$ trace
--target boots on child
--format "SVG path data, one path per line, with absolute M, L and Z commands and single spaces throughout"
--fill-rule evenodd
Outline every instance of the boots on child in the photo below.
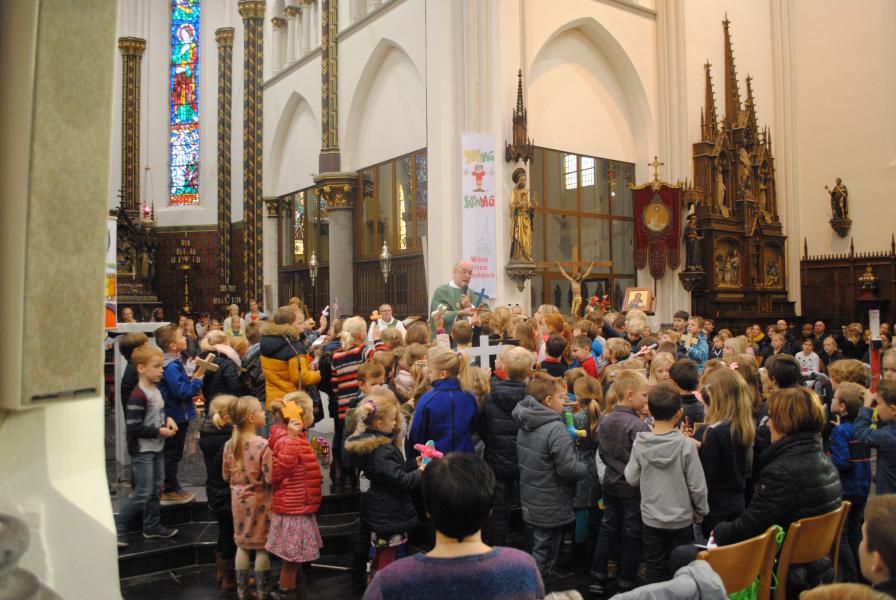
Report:
M 238 599 L 241 600 L 249 600 L 249 570 L 241 570 L 239 569 L 235 571 L 236 577 L 236 583 Z
M 270 570 L 266 571 L 257 571 L 255 575 L 257 583 L 257 600 L 273 600 L 274 596 L 272 594 L 272 580 Z

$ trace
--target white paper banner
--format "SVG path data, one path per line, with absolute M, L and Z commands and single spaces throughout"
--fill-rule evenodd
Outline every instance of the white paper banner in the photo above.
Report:
M 462 196 L 463 258 L 473 263 L 473 275 L 469 288 L 474 299 L 484 289 L 486 298 L 496 298 L 497 288 L 496 219 L 495 177 L 496 173 L 495 150 L 495 138 L 493 134 L 463 133 L 462 138 Z

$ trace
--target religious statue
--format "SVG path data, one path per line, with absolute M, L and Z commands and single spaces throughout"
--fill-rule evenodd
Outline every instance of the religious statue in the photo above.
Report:
M 724 181 L 724 175 L 720 167 L 716 172 L 716 178 L 715 201 L 720 211 L 726 213 L 725 199 L 726 187 Z
M 696 214 L 690 214 L 683 233 L 683 239 L 685 246 L 685 266 L 686 270 L 695 269 L 697 270 L 702 269 L 702 258 L 700 246 L 700 242 L 704 237 L 698 235 Z
M 726 260 L 726 265 L 725 272 L 727 276 L 727 280 L 726 283 L 733 285 L 739 283 L 740 279 L 739 275 L 740 261 L 739 252 L 735 249 L 731 249 Z
M 766 278 L 765 283 L 766 287 L 772 287 L 780 285 L 780 275 L 777 260 L 773 259 L 766 264 Z
M 740 188 L 745 190 L 748 186 L 752 166 L 752 162 L 748 151 L 743 147 L 739 148 L 738 167 L 738 176 Z
M 512 179 L 515 185 L 512 191 L 509 204 L 512 227 L 511 232 L 511 246 L 510 261 L 532 262 L 532 226 L 535 204 L 529 199 L 529 191 L 526 187 L 527 179 L 525 169 L 518 168 L 513 172 Z
M 830 189 L 825 185 L 825 190 L 829 193 L 831 200 L 832 217 L 835 219 L 848 219 L 848 192 L 847 188 L 842 182 L 840 178 L 837 178 L 834 188 Z
M 759 185 L 759 189 L 758 206 L 760 211 L 765 212 L 769 210 L 768 201 L 768 183 L 766 178 L 761 178 Z
M 570 285 L 572 295 L 571 310 L 571 314 L 575 316 L 579 316 L 582 305 L 582 295 L 581 291 L 582 281 L 590 275 L 594 265 L 593 261 L 584 273 L 579 272 L 578 269 L 574 269 L 572 275 L 567 273 L 559 262 L 555 262 L 561 273 L 568 281 Z

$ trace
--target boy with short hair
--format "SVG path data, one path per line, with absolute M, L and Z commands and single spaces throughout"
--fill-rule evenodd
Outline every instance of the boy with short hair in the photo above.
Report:
M 202 387 L 203 369 L 197 369 L 192 377 L 188 376 L 181 358 L 181 353 L 186 347 L 186 340 L 180 328 L 173 324 L 159 328 L 155 333 L 157 343 L 164 353 L 164 373 L 158 387 L 164 399 L 166 415 L 175 421 L 176 426 L 175 435 L 165 438 L 164 451 L 165 468 L 164 475 L 164 488 L 161 498 L 161 505 L 189 503 L 195 498 L 195 493 L 188 493 L 183 490 L 177 478 L 178 465 L 182 459 L 189 423 L 196 415 L 193 397 L 199 394 Z
M 687 321 L 687 341 L 685 345 L 685 352 L 686 356 L 697 364 L 698 373 L 702 373 L 704 364 L 708 359 L 708 345 L 706 339 L 706 335 L 703 329 L 703 321 L 701 317 L 693 316 Z
M 841 479 L 843 499 L 851 502 L 851 506 L 840 542 L 840 572 L 844 581 L 859 581 L 858 547 L 862 536 L 861 530 L 865 505 L 870 492 L 871 476 L 870 452 L 865 444 L 856 439 L 854 422 L 863 405 L 865 388 L 853 382 L 844 382 L 839 385 L 832 402 L 831 409 L 835 424 L 829 436 L 832 463 L 837 467 Z
M 553 334 L 548 339 L 545 345 L 545 350 L 546 356 L 540 364 L 540 370 L 545 372 L 554 377 L 562 377 L 569 367 L 563 362 L 562 358 L 567 346 L 567 341 L 561 334 Z
M 724 339 L 719 335 L 714 335 L 712 339 L 712 346 L 709 351 L 709 357 L 712 358 L 722 359 L 724 347 Z
M 692 542 L 694 538 L 693 523 L 702 521 L 708 510 L 708 490 L 696 445 L 691 439 L 685 437 L 677 428 L 677 423 L 683 412 L 681 398 L 676 388 L 667 383 L 659 383 L 648 392 L 648 405 L 654 421 L 653 432 L 638 432 L 633 445 L 630 458 L 625 470 L 625 478 L 631 486 L 640 486 L 641 498 L 643 557 L 646 566 L 645 583 L 654 583 L 671 578 L 669 558 L 674 547 Z
M 472 337 L 473 333 L 471 324 L 465 320 L 461 319 L 456 321 L 450 332 L 450 337 L 458 351 L 464 351 L 472 348 Z
M 495 504 L 486 529 L 486 542 L 492 544 L 501 545 L 505 544 L 511 508 L 519 499 L 519 486 L 520 472 L 517 451 L 517 438 L 519 429 L 512 415 L 513 409 L 527 396 L 527 383 L 532 371 L 532 354 L 524 348 L 516 346 L 506 351 L 499 357 L 507 379 L 494 382 L 479 414 L 479 434 L 485 445 L 484 459 L 494 471 L 496 479 Z
M 118 547 L 128 546 L 123 537 L 129 523 L 138 512 L 142 511 L 143 517 L 142 525 L 144 538 L 169 538 L 176 534 L 178 530 L 165 527 L 160 522 L 160 488 L 164 474 L 164 461 L 163 452 L 165 440 L 173 438 L 178 433 L 178 427 L 174 420 L 165 414 L 165 402 L 157 385 L 162 378 L 164 358 L 162 351 L 153 345 L 145 344 L 134 349 L 130 357 L 138 373 L 138 384 L 129 396 L 125 409 L 128 451 L 131 457 L 133 493 L 127 500 L 116 518 L 116 527 L 119 538 Z
M 587 374 L 595 378 L 598 378 L 597 365 L 592 353 L 591 348 L 591 340 L 586 334 L 574 337 L 571 344 L 571 353 L 577 362 L 577 366 L 585 370 Z
M 145 333 L 139 332 L 133 332 L 123 335 L 119 341 L 119 352 L 126 360 L 127 364 L 120 383 L 120 401 L 123 409 L 125 409 L 131 394 L 138 384 L 138 374 L 135 366 L 131 360 L 132 354 L 135 349 L 148 343 L 148 337 Z
M 867 390 L 864 395 L 864 406 L 859 411 L 858 416 L 855 421 L 855 438 L 868 446 L 877 448 L 876 494 L 896 493 L 896 381 L 880 381 L 876 395 Z M 871 428 L 874 410 L 872 406 L 877 400 L 877 413 L 880 425 L 875 429 Z
M 648 381 L 639 371 L 623 370 L 618 375 L 610 390 L 616 399 L 616 407 L 602 419 L 597 434 L 600 460 L 606 465 L 602 486 L 605 509 L 594 554 L 593 568 L 594 580 L 589 589 L 594 594 L 605 594 L 609 582 L 608 565 L 611 549 L 619 548 L 618 588 L 621 592 L 635 587 L 641 547 L 641 518 L 639 489 L 629 485 L 625 478 L 624 472 L 630 458 L 633 441 L 638 433 L 650 431 L 648 425 L 640 419 L 640 413 L 647 401 Z
M 573 442 L 566 429 L 563 414 L 567 391 L 564 381 L 542 372 L 534 372 L 527 386 L 527 395 L 511 412 L 518 426 L 517 447 L 520 469 L 520 493 L 523 519 L 532 536 L 533 542 L 532 554 L 543 576 L 551 571 L 556 560 L 565 527 L 576 520 L 572 502 L 575 490 L 575 483 L 587 475 L 586 466 L 578 460 Z
M 621 338 L 610 338 L 607 341 L 605 356 L 609 364 L 614 364 L 622 362 L 628 359 L 631 355 L 631 346 L 629 342 Z
M 705 408 L 703 403 L 697 396 L 696 392 L 699 382 L 698 366 L 692 359 L 680 359 L 673 363 L 669 370 L 670 377 L 679 390 L 683 411 L 679 424 L 684 423 L 686 428 L 693 428 L 695 424 L 705 422 Z
M 872 498 L 868 503 L 865 514 L 865 522 L 862 527 L 863 537 L 859 551 L 859 555 L 862 574 L 872 585 L 873 589 L 896 598 L 896 495 L 883 495 Z
M 673 313 L 673 329 L 681 335 L 683 335 L 687 326 L 688 321 L 690 318 L 690 314 L 686 311 L 680 310 Z

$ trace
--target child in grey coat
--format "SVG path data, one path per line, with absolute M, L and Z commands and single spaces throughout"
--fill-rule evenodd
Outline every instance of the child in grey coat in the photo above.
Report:
M 568 394 L 563 380 L 540 371 L 533 373 L 527 387 L 527 395 L 511 412 L 520 429 L 517 438 L 517 448 L 520 470 L 520 491 L 523 519 L 533 538 L 533 556 L 543 576 L 551 570 L 558 554 L 564 527 L 575 520 L 572 501 L 576 482 L 586 476 L 586 466 L 578 460 L 573 442 L 566 428 L 562 412 Z
M 684 436 L 674 426 L 682 414 L 681 396 L 672 385 L 663 383 L 652 388 L 648 395 L 648 406 L 655 420 L 654 431 L 637 433 L 625 474 L 626 480 L 632 487 L 640 484 L 642 520 L 643 558 L 646 568 L 645 583 L 664 581 L 670 577 L 669 556 L 676 546 L 693 542 L 693 522 L 701 522 L 708 509 L 708 490 L 695 442 Z

